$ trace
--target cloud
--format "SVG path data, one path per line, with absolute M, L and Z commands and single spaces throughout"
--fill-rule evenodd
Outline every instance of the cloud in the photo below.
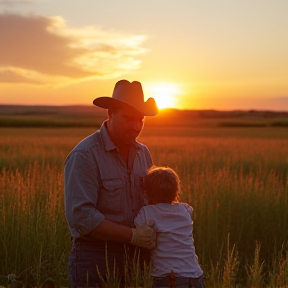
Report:
M 0 83 L 35 83 L 53 85 L 64 85 L 72 82 L 76 82 L 96 78 L 106 78 L 118 76 L 130 70 L 140 69 L 141 61 L 137 56 L 148 51 L 140 46 L 148 38 L 144 35 L 129 35 L 115 31 L 104 31 L 97 27 L 86 27 L 79 29 L 72 28 L 67 26 L 63 18 L 59 17 L 46 17 L 32 14 L 24 15 L 5 13 L 0 15 L 0 41 L 1 45 L 0 62 Z
M 27 75 L 26 71 L 22 71 L 22 73 L 21 74 L 21 70 L 10 68 L 2 69 L 0 69 L 0 78 L 2 83 L 25 83 L 40 84 L 42 83 L 34 79 L 34 78 Z

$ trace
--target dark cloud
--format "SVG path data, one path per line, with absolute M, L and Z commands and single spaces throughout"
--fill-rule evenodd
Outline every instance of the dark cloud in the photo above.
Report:
M 87 52 L 83 49 L 69 48 L 69 44 L 73 42 L 72 38 L 60 36 L 50 33 L 47 29 L 48 27 L 53 26 L 53 20 L 38 16 L 23 17 L 25 16 L 3 14 L 0 18 L 0 37 L 1 47 L 0 60 L 1 66 L 8 66 L 19 67 L 30 70 L 35 70 L 45 74 L 56 75 L 68 75 L 71 77 L 82 77 L 92 75 L 92 73 L 88 73 L 77 67 L 73 67 L 69 66 L 73 59 L 78 56 Z
M 30 71 L 29 83 L 30 81 L 42 82 L 45 77 L 47 82 L 60 82 L 64 79 L 77 80 L 94 77 L 107 76 L 123 72 L 123 66 L 126 69 L 137 69 L 139 65 L 139 61 L 134 57 L 143 52 L 143 48 L 139 48 L 145 37 L 120 35 L 107 33 L 94 27 L 79 29 L 74 29 L 66 27 L 65 22 L 61 17 L 45 17 L 37 15 L 22 15 L 5 13 L 0 15 L 0 41 L 1 45 L 0 62 L 0 70 L 11 69 L 5 78 L 8 82 L 8 75 L 14 76 L 13 79 L 26 79 L 25 74 L 22 70 Z M 31 75 L 35 77 L 41 76 L 41 81 L 37 79 L 31 79 Z M 17 71 L 21 71 L 21 77 L 16 78 Z

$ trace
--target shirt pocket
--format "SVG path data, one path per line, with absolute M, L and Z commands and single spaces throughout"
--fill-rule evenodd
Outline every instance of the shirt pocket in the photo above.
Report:
M 118 212 L 122 212 L 124 208 L 123 206 L 124 204 L 124 185 L 121 179 L 117 178 L 115 179 L 103 180 L 102 183 L 100 193 L 98 198 L 97 209 L 104 214 L 121 214 Z

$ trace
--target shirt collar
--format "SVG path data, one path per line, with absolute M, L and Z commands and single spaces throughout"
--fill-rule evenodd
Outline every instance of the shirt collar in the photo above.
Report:
M 100 132 L 102 140 L 104 144 L 105 148 L 106 151 L 110 151 L 116 149 L 117 149 L 116 145 L 114 144 L 109 135 L 107 127 L 107 122 L 109 120 L 107 120 L 105 121 L 104 121 L 100 128 Z M 140 148 L 140 146 L 138 142 L 136 140 L 132 146 L 136 148 L 138 151 Z

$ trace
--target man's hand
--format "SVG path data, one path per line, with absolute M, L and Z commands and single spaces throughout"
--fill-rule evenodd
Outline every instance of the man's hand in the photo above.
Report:
M 154 225 L 154 221 L 148 221 L 150 222 L 146 225 L 140 226 L 136 226 L 136 228 L 133 228 L 132 231 L 132 236 L 131 243 L 137 246 L 142 247 L 148 249 L 154 249 L 156 246 L 156 234 L 153 228 L 152 228 Z

